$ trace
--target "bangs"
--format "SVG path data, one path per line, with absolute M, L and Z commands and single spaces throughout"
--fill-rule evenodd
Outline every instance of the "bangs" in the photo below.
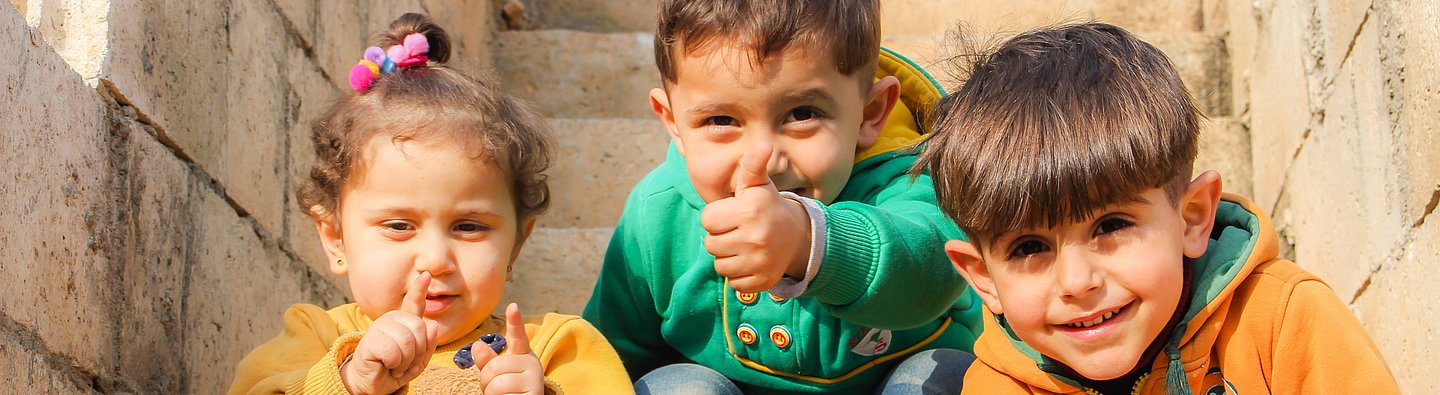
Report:
M 1106 206 L 1137 202 L 1146 190 L 1164 187 L 1172 203 L 1176 200 L 1195 158 L 1200 114 L 1169 61 L 1160 51 L 1116 27 L 1100 24 L 1084 24 L 1023 34 L 1011 39 L 993 54 L 975 57 L 969 77 L 961 88 L 935 105 L 935 128 L 912 172 L 930 169 L 942 210 L 973 237 L 985 238 L 1015 230 L 1050 227 L 1085 220 Z

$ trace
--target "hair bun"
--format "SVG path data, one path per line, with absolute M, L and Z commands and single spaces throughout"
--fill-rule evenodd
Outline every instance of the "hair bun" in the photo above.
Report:
M 406 13 L 399 17 L 389 25 L 388 31 L 379 35 L 375 40 L 375 45 L 384 48 L 403 44 L 407 36 L 417 33 L 424 35 L 428 42 L 429 49 L 425 54 L 431 62 L 442 63 L 447 61 L 450 55 L 450 42 L 447 31 L 435 24 L 427 15 L 416 13 Z

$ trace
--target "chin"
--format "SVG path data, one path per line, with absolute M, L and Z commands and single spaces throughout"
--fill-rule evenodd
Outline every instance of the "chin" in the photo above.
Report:
M 1094 380 L 1106 380 L 1118 378 L 1130 372 L 1134 367 L 1137 361 L 1131 358 L 1105 358 L 1093 354 L 1082 357 L 1089 359 L 1083 363 L 1077 364 L 1066 363 L 1071 368 L 1084 377 Z

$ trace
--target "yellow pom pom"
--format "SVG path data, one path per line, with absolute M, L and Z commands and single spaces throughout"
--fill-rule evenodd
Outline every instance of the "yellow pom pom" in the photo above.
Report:
M 380 69 L 379 65 L 375 64 L 375 63 L 368 60 L 362 60 L 358 63 L 367 67 L 371 71 L 372 75 L 377 76 L 380 74 Z

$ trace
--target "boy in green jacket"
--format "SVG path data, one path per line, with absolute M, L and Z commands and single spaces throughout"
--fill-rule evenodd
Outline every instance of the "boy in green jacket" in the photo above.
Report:
M 613 342 L 640 393 L 852 393 L 939 388 L 955 394 L 972 357 L 969 353 L 981 327 L 978 300 L 947 262 L 942 245 L 965 236 L 939 210 L 928 174 L 912 179 L 906 172 L 916 158 L 903 149 L 922 139 L 916 113 L 943 95 L 927 74 L 903 58 L 879 48 L 878 1 L 674 1 L 662 1 L 654 48 L 665 88 L 651 90 L 651 105 L 673 139 L 666 161 L 634 187 L 609 247 L 595 290 L 583 315 Z

